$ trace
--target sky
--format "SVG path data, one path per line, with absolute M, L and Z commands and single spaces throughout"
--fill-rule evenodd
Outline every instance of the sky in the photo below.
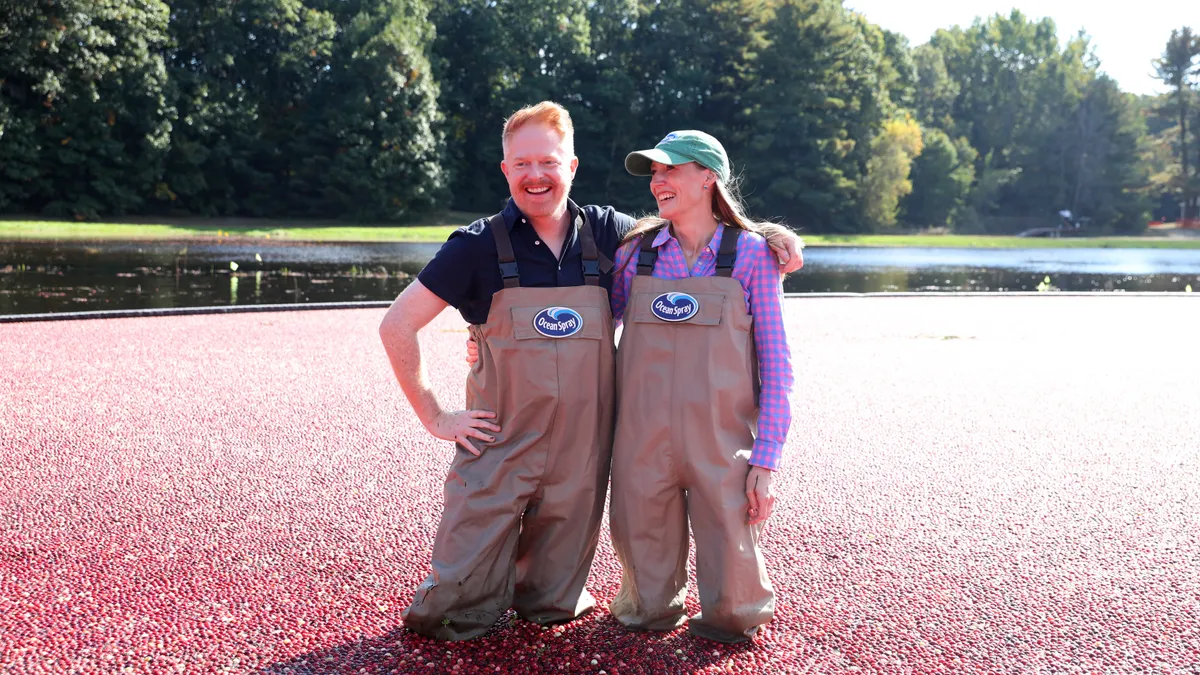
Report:
M 976 16 L 1007 15 L 1014 7 L 1031 19 L 1051 18 L 1056 24 L 1060 41 L 1070 38 L 1082 28 L 1091 36 L 1091 44 L 1100 62 L 1101 70 L 1117 81 L 1123 90 L 1137 94 L 1163 93 L 1167 87 L 1154 79 L 1152 61 L 1161 55 L 1172 29 L 1188 25 L 1200 31 L 1200 0 L 1137 0 L 1125 3 L 1070 0 L 916 0 L 912 2 L 897 0 L 844 0 L 845 5 L 865 15 L 872 23 L 906 36 L 913 47 L 927 42 L 936 29 L 958 25 L 968 28 Z

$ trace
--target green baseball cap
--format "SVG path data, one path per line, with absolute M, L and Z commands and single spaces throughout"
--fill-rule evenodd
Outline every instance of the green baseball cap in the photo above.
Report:
M 670 165 L 677 165 L 695 162 L 715 172 L 723 182 L 730 182 L 730 164 L 724 148 L 716 138 L 704 132 L 695 130 L 682 130 L 668 133 L 653 149 L 633 152 L 625 158 L 625 167 L 630 174 L 640 176 L 650 175 L 652 162 Z

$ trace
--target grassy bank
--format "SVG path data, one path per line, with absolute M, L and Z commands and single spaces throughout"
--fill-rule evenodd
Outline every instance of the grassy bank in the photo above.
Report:
M 454 229 L 483 217 L 479 214 L 450 211 L 407 226 L 356 226 L 334 221 L 314 222 L 258 219 L 188 219 L 166 222 L 81 223 L 60 221 L 0 220 L 0 241 L 42 240 L 104 241 L 108 240 L 191 241 L 234 238 L 289 242 L 443 242 Z
M 409 226 L 351 226 L 334 222 L 300 223 L 293 221 L 219 220 L 185 220 L 168 223 L 81 223 L 54 221 L 0 220 L 0 241 L 45 240 L 101 241 L 110 240 L 155 240 L 186 241 L 237 238 L 259 239 L 286 242 L 443 242 L 455 228 L 479 218 L 481 214 L 449 212 Z M 977 235 L 803 235 L 808 246 L 940 247 L 945 248 L 1179 248 L 1200 249 L 1200 237 L 1184 238 L 1155 235 L 1127 237 L 1063 238 L 1059 239 Z

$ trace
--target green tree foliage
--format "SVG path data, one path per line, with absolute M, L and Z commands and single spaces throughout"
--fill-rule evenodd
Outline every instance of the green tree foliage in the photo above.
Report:
M 922 153 L 923 144 L 921 130 L 916 121 L 909 117 L 885 121 L 881 133 L 876 136 L 871 145 L 872 155 L 867 164 L 867 173 L 863 180 L 862 203 L 866 223 L 876 227 L 890 227 L 896 224 L 900 199 L 911 193 L 913 186 L 909 178 L 913 158 Z
M 1022 172 L 1021 167 L 1006 167 L 997 166 L 994 152 L 990 152 L 978 162 L 977 180 L 967 198 L 967 205 L 962 218 L 957 220 L 956 229 L 963 232 L 976 233 L 984 231 L 985 217 L 998 212 L 1002 192 L 1019 178 Z
M 953 141 L 942 129 L 926 127 L 922 132 L 923 150 L 913 161 L 911 172 L 912 191 L 901 202 L 901 217 L 906 223 L 920 227 L 944 227 L 952 225 L 963 213 L 974 179 L 976 154 L 964 137 Z
M 159 193 L 184 212 L 223 215 L 345 217 L 363 220 L 398 220 L 441 205 L 446 196 L 436 87 L 426 50 L 433 37 L 425 6 L 416 0 L 311 1 L 307 6 L 299 0 L 179 0 L 173 4 L 170 68 L 180 119 L 173 141 L 168 174 Z
M 892 114 L 901 108 L 910 109 L 914 102 L 918 74 L 911 49 L 906 38 L 900 34 L 888 31 L 870 23 L 866 16 L 844 9 L 843 13 L 857 28 L 860 38 L 873 55 L 873 67 L 878 85 L 884 89 L 887 94 L 884 105 L 887 113 Z
M 508 188 L 498 168 L 502 157 L 501 134 L 504 119 L 520 107 L 547 99 L 566 104 L 582 95 L 577 74 L 592 53 L 588 3 L 584 0 L 512 0 L 498 4 L 492 0 L 448 0 L 438 4 L 432 16 L 436 26 L 436 69 L 442 90 L 441 106 L 446 118 L 449 162 L 452 168 L 455 205 L 465 210 L 496 211 L 508 196 Z
M 954 135 L 964 135 L 981 154 L 995 152 L 997 162 L 1018 164 L 1024 157 L 1015 155 L 1026 150 L 1026 142 L 1044 135 L 1045 119 L 1040 113 L 1061 103 L 1054 95 L 1061 99 L 1066 92 L 1056 92 L 1044 84 L 1062 58 L 1054 23 L 1049 18 L 1036 23 L 1028 20 L 1016 10 L 1009 17 L 997 15 L 985 21 L 978 20 L 965 30 L 958 27 L 937 31 L 929 43 L 941 53 L 949 77 L 957 83 L 957 95 L 951 113 L 955 123 Z
M 640 140 L 641 119 L 635 102 L 638 85 L 630 71 L 636 54 L 632 28 L 638 17 L 638 0 L 596 0 L 587 4 L 591 43 L 590 57 L 579 64 L 574 77 L 574 90 L 560 94 L 559 100 L 570 108 L 576 128 L 576 154 L 581 159 L 575 182 L 575 194 L 585 202 L 609 204 L 617 203 L 628 206 L 639 204 L 648 190 L 643 182 L 630 180 L 624 168 L 624 157 Z
M 1184 204 L 1183 219 L 1196 217 L 1196 207 L 1197 181 L 1193 174 L 1189 142 L 1189 129 L 1191 102 L 1194 97 L 1194 78 L 1200 70 L 1196 62 L 1200 52 L 1200 36 L 1194 35 L 1190 28 L 1186 26 L 1178 30 L 1173 30 L 1162 55 L 1155 63 L 1156 73 L 1159 79 L 1171 88 L 1170 96 L 1163 110 L 1173 113 L 1178 122 L 1178 148 L 1179 173 L 1171 186 Z M 1200 144 L 1197 144 L 1196 170 L 1200 170 Z
M 1180 127 L 1177 116 L 1170 102 L 1171 93 L 1140 96 L 1134 100 L 1134 112 L 1146 125 L 1146 136 L 1143 143 L 1139 164 L 1148 175 L 1147 191 L 1152 220 L 1173 220 L 1181 216 L 1180 178 L 1181 170 L 1179 155 Z
M 870 145 L 891 105 L 883 76 L 896 73 L 874 49 L 863 31 L 869 27 L 844 11 L 838 2 L 827 0 L 786 0 L 773 3 L 772 12 L 762 17 L 764 47 L 752 64 L 750 89 L 745 95 L 739 142 L 730 151 L 743 168 L 749 199 L 756 212 L 782 217 L 793 225 L 816 231 L 854 231 L 864 227 L 856 195 L 870 156 Z M 882 47 L 883 35 L 873 35 Z
M 125 213 L 140 210 L 162 171 L 162 164 L 169 142 L 172 113 L 165 97 L 166 77 L 161 51 L 167 37 L 167 5 L 157 0 L 43 0 L 36 2 L 0 2 L 0 125 L 0 209 L 29 211 L 81 218 L 94 217 L 101 213 Z
M 755 53 L 766 46 L 757 27 L 761 21 L 762 3 L 749 0 L 664 0 L 657 2 L 643 2 L 634 37 L 639 53 L 634 64 L 636 77 L 642 84 L 638 99 L 647 141 L 656 141 L 669 130 L 692 127 L 702 128 L 719 137 L 727 137 L 737 122 L 748 79 L 747 72 Z
M 978 195 L 969 200 L 972 219 L 986 230 L 1004 230 L 1013 221 L 1023 227 L 1033 223 L 1052 223 L 1057 210 L 1069 209 L 1101 228 L 1135 229 L 1145 208 L 1137 171 L 1124 173 L 1133 182 L 1116 191 L 1118 204 L 1112 203 L 1106 190 L 1123 170 L 1113 165 L 1099 169 L 1095 161 L 1138 164 L 1142 129 L 1135 124 L 1131 100 L 1106 94 L 1112 88 L 1101 80 L 1085 34 L 1076 36 L 1060 46 L 1054 24 L 1049 19 L 1033 22 L 1016 11 L 1007 16 L 996 15 L 964 29 L 939 30 L 917 58 L 919 78 L 931 87 L 921 88 L 917 108 L 922 121 L 955 137 L 964 136 L 979 153 L 976 168 Z M 945 65 L 946 78 L 941 78 L 940 63 Z M 953 94 L 953 102 L 946 114 L 946 103 Z
M 172 139 L 168 170 L 157 195 L 179 212 L 209 215 L 281 215 L 289 212 L 292 204 L 287 188 L 287 174 L 305 155 L 294 141 L 300 114 L 309 107 L 317 77 L 330 66 L 336 25 L 328 13 L 316 11 L 295 0 L 173 0 L 171 24 L 172 45 L 166 54 L 178 120 Z
M 1146 144 L 1145 120 L 1138 115 L 1131 96 L 1120 91 L 1115 81 L 1105 75 L 1090 80 L 1071 118 L 1064 120 L 1057 137 L 1060 141 L 1060 155 L 1066 163 L 1063 173 L 1071 182 L 1066 186 L 1068 193 L 1061 201 L 1074 213 L 1090 219 L 1090 227 L 1097 230 L 1130 233 L 1142 230 L 1148 218 L 1148 200 L 1149 170 L 1141 160 Z
M 443 146 L 437 102 L 438 88 L 427 53 L 434 37 L 426 6 L 421 0 L 323 0 L 318 6 L 333 15 L 339 28 L 332 44 L 329 68 L 320 74 L 304 111 L 289 132 L 304 143 L 303 161 L 282 169 L 288 174 L 288 192 L 295 197 L 314 196 L 299 202 L 305 215 L 336 214 L 361 220 L 400 220 L 444 205 L 449 177 L 443 167 Z
M 950 76 L 946 66 L 944 54 L 938 47 L 928 43 L 919 46 L 913 50 L 912 57 L 916 71 L 916 84 L 914 94 L 913 110 L 919 122 L 927 127 L 937 128 L 949 134 L 955 133 L 954 106 L 961 92 L 961 83 Z
M 898 225 L 996 232 L 1055 221 L 1055 212 L 1066 207 L 1100 230 L 1136 231 L 1150 209 L 1167 216 L 1183 195 L 1200 193 L 1200 144 L 1193 139 L 1200 107 L 1194 99 L 1197 40 L 1189 31 L 1176 31 L 1157 66 L 1172 92 L 1158 99 L 1129 98 L 1101 74 L 1085 34 L 1061 40 L 1054 23 L 1013 12 L 938 31 L 918 48 L 834 0 L 125 0 L 7 0 L 0 10 L 0 210 L 86 216 L 143 213 L 403 220 L 438 207 L 492 212 L 509 193 L 499 169 L 502 121 L 519 107 L 549 98 L 567 106 L 576 124 L 576 198 L 636 211 L 654 209 L 644 180 L 627 176 L 622 158 L 678 128 L 704 128 L 725 142 L 755 215 L 777 217 L 806 230 L 847 232 Z
M 738 173 L 747 168 L 742 152 L 745 142 L 740 133 L 759 80 L 752 70 L 755 56 L 767 48 L 762 29 L 767 13 L 765 3 L 754 0 L 642 0 L 631 40 L 636 50 L 629 60 L 629 69 L 636 86 L 631 106 L 637 117 L 632 144 L 623 151 L 653 146 L 669 131 L 681 129 L 702 129 L 722 139 Z M 631 189 L 617 195 L 642 212 L 654 209 L 644 180 L 637 180 Z

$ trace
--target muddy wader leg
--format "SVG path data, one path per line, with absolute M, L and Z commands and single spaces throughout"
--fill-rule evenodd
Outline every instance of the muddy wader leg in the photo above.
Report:
M 517 581 L 513 605 L 522 618 L 544 625 L 568 621 L 590 612 L 595 606 L 595 600 L 585 587 L 599 535 L 604 495 L 598 492 L 594 481 L 575 492 L 566 484 L 548 487 L 539 498 L 532 500 L 524 516 L 518 546 Z
M 531 499 L 523 518 L 517 553 L 517 577 L 514 607 L 523 618 L 541 624 L 569 621 L 591 611 L 596 602 L 585 586 L 599 537 L 608 485 L 612 438 L 612 377 L 600 376 L 599 384 L 589 387 L 580 376 L 581 387 L 575 388 L 561 381 L 559 387 L 564 393 L 550 433 L 553 448 L 539 492 Z M 602 360 L 596 369 L 613 370 L 610 356 Z M 560 365 L 559 378 L 571 377 Z M 572 411 L 573 415 L 563 416 L 564 411 Z
M 405 627 L 425 636 L 443 640 L 466 640 L 482 635 L 507 612 L 512 603 L 515 581 L 515 562 L 521 515 L 528 498 L 511 494 L 512 476 L 501 470 L 503 453 L 485 451 L 478 459 L 459 447 L 445 486 L 445 507 L 434 544 L 431 575 L 416 589 L 412 603 L 402 614 Z

